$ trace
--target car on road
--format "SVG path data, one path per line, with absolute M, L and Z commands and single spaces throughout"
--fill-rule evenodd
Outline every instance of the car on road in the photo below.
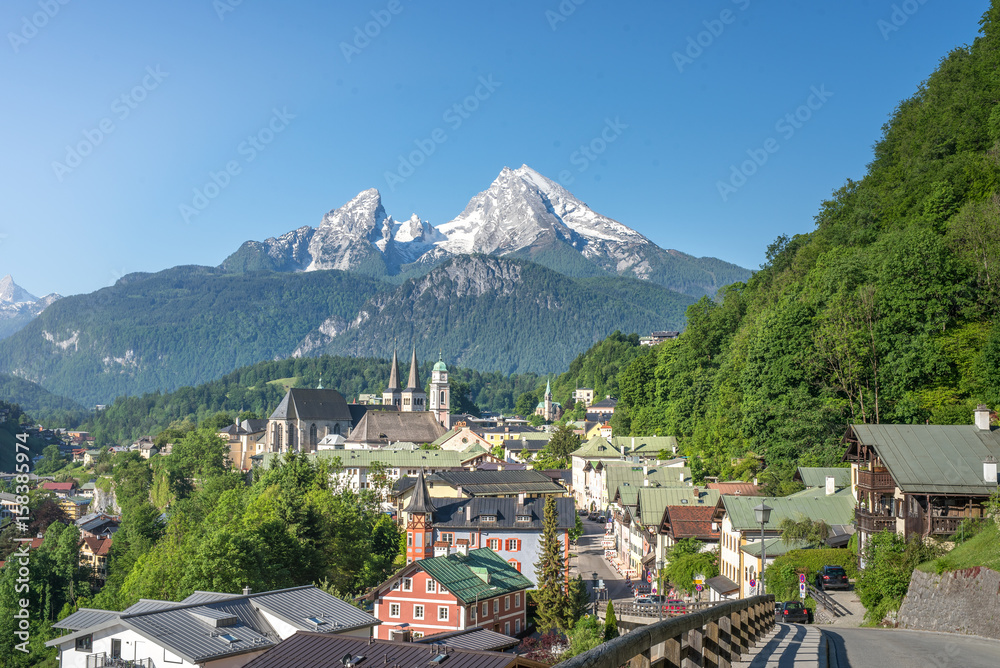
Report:
M 597 517 L 597 514 L 592 512 L 588 515 L 588 520 L 593 521 L 595 521 Z
M 578 510 L 579 515 L 583 516 L 587 516 L 588 514 L 588 510 L 585 508 Z
M 687 605 L 683 600 L 677 599 L 668 599 L 664 604 L 663 609 L 664 613 L 673 614 L 687 614 Z
M 807 623 L 809 618 L 809 610 L 799 601 L 789 601 L 780 604 L 780 608 L 776 612 L 776 621 L 788 623 Z
M 606 517 L 604 515 L 600 515 L 599 517 L 598 515 L 597 522 L 600 523 L 607 523 Z
M 822 591 L 825 589 L 850 589 L 850 584 L 845 570 L 842 566 L 826 565 L 815 575 L 815 585 L 818 590 Z
M 662 603 L 666 601 L 666 597 L 661 595 L 649 594 L 644 595 L 635 596 L 634 603 L 637 605 L 653 605 Z

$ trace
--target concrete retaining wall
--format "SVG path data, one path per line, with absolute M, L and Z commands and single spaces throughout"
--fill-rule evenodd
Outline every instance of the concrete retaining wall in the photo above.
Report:
M 903 628 L 967 634 L 1000 639 L 1000 573 L 986 568 L 978 567 L 950 572 L 939 575 L 914 570 L 909 588 L 898 615 L 899 626 Z

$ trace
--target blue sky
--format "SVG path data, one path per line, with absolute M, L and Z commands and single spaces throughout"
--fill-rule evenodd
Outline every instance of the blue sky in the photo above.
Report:
M 216 265 L 247 239 L 261 239 L 311 224 L 367 187 L 379 188 L 387 212 L 401 220 L 415 213 L 437 226 L 451 219 L 506 166 L 529 165 L 567 188 L 597 211 L 631 226 L 661 246 L 757 268 L 775 236 L 810 231 L 820 202 L 847 179 L 861 177 L 881 128 L 899 101 L 912 95 L 948 50 L 973 41 L 987 0 L 867 0 L 847 2 L 524 0 L 490 3 L 394 0 L 280 3 L 245 0 L 97 3 L 74 0 L 6 0 L 0 7 L 0 80 L 4 93 L 0 101 L 0 269 L 34 294 L 88 292 L 112 284 L 122 274 L 188 264 Z M 732 177 L 733 166 L 752 175 Z

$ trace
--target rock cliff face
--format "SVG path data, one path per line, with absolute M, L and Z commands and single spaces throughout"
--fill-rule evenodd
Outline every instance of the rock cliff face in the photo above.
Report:
M 713 293 L 723 285 L 748 278 L 751 272 L 714 258 L 696 258 L 674 250 L 664 250 L 638 232 L 617 221 L 596 212 L 557 183 L 524 165 L 517 169 L 504 168 L 487 189 L 472 197 L 463 211 L 451 221 L 436 227 L 414 215 L 401 222 L 386 213 L 377 189 L 364 190 L 344 206 L 326 213 L 318 228 L 303 227 L 276 238 L 246 242 L 221 265 L 228 271 L 307 271 L 333 269 L 358 272 L 374 276 L 412 275 L 426 272 L 455 256 L 475 254 L 526 258 L 570 276 L 621 275 L 649 281 L 694 297 Z
M 949 572 L 939 575 L 914 571 L 909 588 L 898 615 L 899 626 L 903 628 L 965 634 L 1000 639 L 1000 573 L 989 569 L 976 567 L 969 569 Z
M 57 294 L 51 294 L 41 298 L 36 297 L 14 282 L 13 278 L 9 274 L 0 279 L 0 340 L 20 330 L 36 317 L 46 308 L 61 297 Z

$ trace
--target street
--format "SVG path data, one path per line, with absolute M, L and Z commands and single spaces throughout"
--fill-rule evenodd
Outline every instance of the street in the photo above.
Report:
M 604 581 L 609 591 L 601 594 L 601 600 L 607 600 L 609 592 L 612 599 L 632 599 L 632 593 L 625 581 L 609 564 L 604 557 L 604 549 L 602 545 L 605 524 L 590 521 L 583 517 L 582 521 L 584 528 L 584 534 L 580 539 L 575 550 L 571 547 L 571 552 L 575 552 L 578 556 L 572 565 L 573 569 L 572 578 L 579 572 L 593 595 L 592 579 L 594 571 L 598 574 L 597 578 Z
M 909 666 L 916 668 L 996 668 L 1000 663 L 1000 641 L 950 634 L 902 630 L 863 628 L 842 628 L 820 627 L 830 643 L 830 668 L 885 668 L 889 666 Z

